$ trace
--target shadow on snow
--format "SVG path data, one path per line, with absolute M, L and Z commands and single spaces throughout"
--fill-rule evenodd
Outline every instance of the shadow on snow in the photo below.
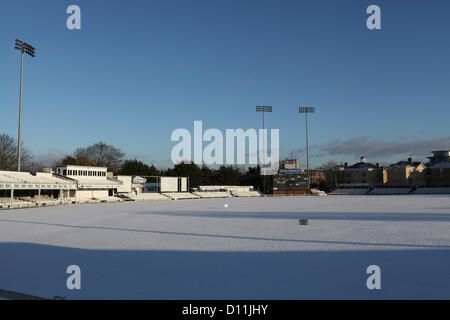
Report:
M 45 297 L 64 296 L 70 299 L 417 299 L 450 299 L 450 278 L 447 273 L 450 268 L 450 250 L 414 250 L 340 251 L 244 252 L 127 250 L 92 250 L 24 243 L 0 243 L 0 288 Z M 369 291 L 366 287 L 366 268 L 373 264 L 380 265 L 382 290 Z M 66 267 L 74 264 L 81 267 L 81 291 L 66 289 Z

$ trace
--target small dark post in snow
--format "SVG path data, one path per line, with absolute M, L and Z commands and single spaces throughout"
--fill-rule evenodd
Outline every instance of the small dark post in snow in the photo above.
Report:
M 308 220 L 306 219 L 299 219 L 299 225 L 308 225 Z

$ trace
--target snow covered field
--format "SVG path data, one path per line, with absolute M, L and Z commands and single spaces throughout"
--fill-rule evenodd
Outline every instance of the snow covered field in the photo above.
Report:
M 406 195 L 402 196 L 348 196 L 193 200 L 68 206 L 0 211 L 0 288 L 45 297 L 64 296 L 70 299 L 328 299 L 345 299 L 450 298 L 450 196 Z M 374 264 L 381 267 L 381 290 L 368 290 L 366 286 L 366 267 Z M 66 286 L 66 267 L 77 264 L 81 269 L 81 290 L 68 290 Z M 309 218 L 309 225 L 300 226 L 298 219 Z

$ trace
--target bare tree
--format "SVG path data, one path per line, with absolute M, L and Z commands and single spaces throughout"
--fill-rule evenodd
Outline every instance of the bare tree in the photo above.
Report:
M 17 170 L 17 143 L 15 139 L 10 136 L 6 134 L 0 134 L 0 170 Z M 21 155 L 21 161 L 26 169 L 27 164 L 29 164 L 32 159 L 32 156 L 29 150 L 23 147 L 23 143 L 22 142 Z
M 76 149 L 73 156 L 81 162 L 85 162 L 87 163 L 91 161 L 94 165 L 104 167 L 111 169 L 120 169 L 125 154 L 121 152 L 121 150 L 113 146 L 102 142 L 98 142 L 93 145 L 83 148 Z

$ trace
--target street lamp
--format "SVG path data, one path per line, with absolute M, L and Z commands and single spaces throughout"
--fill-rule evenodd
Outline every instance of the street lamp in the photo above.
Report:
M 263 127 L 263 131 L 264 133 L 265 125 L 265 119 L 264 114 L 267 112 L 272 112 L 272 106 L 256 106 L 256 112 L 262 112 Z M 265 163 L 265 134 L 263 134 L 263 166 L 267 165 Z M 263 189 L 264 195 L 266 192 L 266 186 L 265 171 L 264 169 L 263 182 Z
M 35 48 L 28 44 L 20 40 L 16 39 L 15 44 L 15 49 L 19 50 L 21 53 L 21 66 L 20 83 L 20 87 L 19 110 L 19 117 L 18 140 L 18 161 L 17 170 L 21 172 L 21 125 L 22 103 L 22 98 L 23 76 L 23 60 L 24 52 L 32 57 L 35 57 Z
M 310 182 L 309 163 L 309 151 L 308 132 L 308 113 L 315 113 L 315 111 L 314 107 L 299 107 L 299 113 L 303 113 L 305 114 L 306 128 L 306 142 L 307 162 L 307 166 L 308 186 L 308 191 L 310 188 Z

